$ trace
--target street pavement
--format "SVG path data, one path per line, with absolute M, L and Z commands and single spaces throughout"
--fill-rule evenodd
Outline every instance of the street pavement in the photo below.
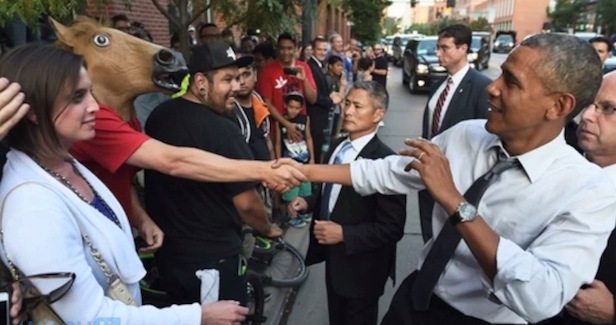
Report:
M 285 297 L 276 297 L 276 307 L 268 306 L 269 319 L 268 324 L 309 325 L 328 325 L 327 304 L 324 276 L 324 263 L 310 267 L 310 277 L 294 292 L 285 291 Z M 384 120 L 385 126 L 379 130 L 378 135 L 386 144 L 396 151 L 404 147 L 403 142 L 405 138 L 420 137 L 423 112 L 427 98 L 427 94 L 412 95 L 401 82 L 401 68 L 389 66 L 388 87 L 390 98 L 389 108 Z M 419 253 L 423 245 L 421 237 L 418 213 L 417 192 L 410 192 L 407 197 L 407 219 L 403 238 L 397 245 L 397 256 L 396 285 L 400 284 L 404 278 L 416 268 Z M 385 291 L 379 302 L 379 320 L 383 317 L 390 303 L 396 288 L 390 279 L 385 287 Z M 489 69 L 482 72 L 493 80 L 500 74 L 500 65 L 506 59 L 506 54 L 493 54 Z M 306 237 L 298 234 L 309 231 L 306 227 L 287 235 L 287 241 L 292 242 L 305 252 L 307 246 Z

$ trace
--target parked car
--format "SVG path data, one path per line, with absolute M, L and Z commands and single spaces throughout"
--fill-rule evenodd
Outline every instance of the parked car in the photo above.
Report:
M 424 35 L 416 33 L 411 34 L 404 34 L 398 35 L 393 38 L 392 49 L 392 55 L 391 60 L 395 66 L 402 66 L 403 62 L 404 50 L 405 46 L 410 39 L 422 38 Z
M 446 68 L 440 65 L 436 55 L 436 51 L 438 36 L 428 36 L 422 38 L 410 39 L 407 43 L 404 52 L 402 63 L 402 83 L 408 86 L 411 92 L 415 93 L 421 90 L 429 90 L 431 85 L 447 77 Z
M 595 37 L 604 36 L 604 35 L 593 32 L 575 32 L 574 35 L 575 36 L 579 38 L 588 42 L 591 39 Z
M 487 69 L 489 68 L 489 61 L 491 56 L 489 36 L 489 32 L 487 35 L 477 35 L 473 33 L 471 45 L 468 55 L 468 60 L 472 67 L 478 70 Z
M 496 34 L 493 49 L 493 53 L 509 53 L 513 48 L 516 44 L 516 31 L 498 31 Z

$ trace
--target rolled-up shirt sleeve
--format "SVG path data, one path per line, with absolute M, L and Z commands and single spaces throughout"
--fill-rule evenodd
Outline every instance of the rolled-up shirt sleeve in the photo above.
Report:
M 362 195 L 370 195 L 376 193 L 388 195 L 397 194 L 406 194 L 412 189 L 419 190 L 425 188 L 417 171 L 413 169 L 408 172 L 404 170 L 406 166 L 414 160 L 414 158 L 405 156 L 389 156 L 385 158 L 376 160 L 360 159 L 355 161 L 350 164 L 350 168 L 352 181 L 355 191 Z
M 581 286 L 592 281 L 598 268 L 597 262 L 600 258 L 616 220 L 616 207 L 611 199 L 598 196 L 592 197 L 577 197 L 579 210 L 564 211 L 525 249 L 511 240 L 501 235 L 497 250 L 497 273 L 492 281 L 482 275 L 482 282 L 490 299 L 503 304 L 531 323 L 535 323 L 555 315 L 573 298 Z

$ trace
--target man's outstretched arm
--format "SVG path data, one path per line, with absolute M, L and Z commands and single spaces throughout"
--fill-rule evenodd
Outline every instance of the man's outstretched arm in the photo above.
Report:
M 152 169 L 172 176 L 190 179 L 195 181 L 220 182 L 259 181 L 276 190 L 288 190 L 305 180 L 304 174 L 292 166 L 283 166 L 274 169 L 269 162 L 230 159 L 208 152 L 194 148 L 171 146 L 154 139 L 148 139 L 127 160 L 128 164 L 142 168 Z

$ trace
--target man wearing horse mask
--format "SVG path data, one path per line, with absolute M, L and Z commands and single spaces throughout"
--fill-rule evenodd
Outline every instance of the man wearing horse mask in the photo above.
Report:
M 283 233 L 277 226 L 270 223 L 264 206 L 256 189 L 257 182 L 222 183 L 218 182 L 201 183 L 171 176 L 152 170 L 145 170 L 146 196 L 146 209 L 165 233 L 165 242 L 156 255 L 160 273 L 172 303 L 194 302 L 200 299 L 200 283 L 194 272 L 205 269 L 217 269 L 220 274 L 219 299 L 231 299 L 246 303 L 246 277 L 243 270 L 245 265 L 241 256 L 241 227 L 244 222 L 267 237 L 278 237 Z M 154 110 L 147 121 L 145 130 L 148 135 L 169 145 L 196 148 L 234 159 L 254 159 L 250 149 L 236 122 L 234 113 L 235 97 L 239 90 L 239 69 L 252 64 L 253 58 L 247 56 L 237 59 L 232 48 L 221 40 L 195 47 L 188 66 L 191 74 L 190 84 L 185 94 L 180 97 L 164 102 Z

